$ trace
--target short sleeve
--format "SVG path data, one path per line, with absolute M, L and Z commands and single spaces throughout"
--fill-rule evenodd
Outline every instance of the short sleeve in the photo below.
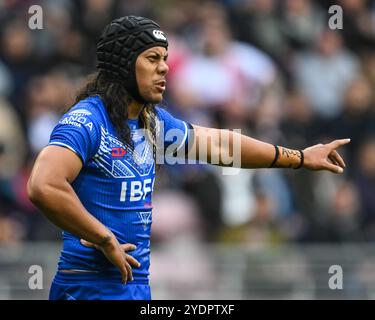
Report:
M 52 132 L 48 145 L 55 145 L 64 147 L 69 149 L 76 153 L 80 158 L 85 166 L 96 153 L 100 144 L 100 120 L 99 113 L 92 104 L 85 102 L 80 102 L 76 105 L 65 114 L 62 117 Z
M 179 151 L 183 148 L 185 155 L 189 149 L 191 143 L 193 139 L 193 128 L 191 124 L 182 120 L 178 119 L 174 117 L 168 112 L 160 107 L 156 107 L 156 110 L 161 127 L 161 132 L 163 140 L 164 149 L 167 154 L 174 154 Z

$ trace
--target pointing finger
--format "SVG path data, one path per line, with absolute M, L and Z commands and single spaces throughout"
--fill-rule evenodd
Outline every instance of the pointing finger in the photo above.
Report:
M 347 144 L 352 140 L 350 139 L 338 139 L 340 140 L 335 140 L 333 141 L 329 144 L 332 149 L 334 150 L 338 148 L 343 145 Z

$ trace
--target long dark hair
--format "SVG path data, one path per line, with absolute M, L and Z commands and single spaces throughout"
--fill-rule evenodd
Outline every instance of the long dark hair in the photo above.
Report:
M 109 117 L 115 128 L 117 135 L 122 142 L 134 147 L 130 133 L 130 129 L 126 121 L 128 118 L 128 106 L 132 99 L 122 83 L 101 70 L 90 75 L 86 84 L 78 91 L 75 102 L 76 103 L 88 97 L 96 95 L 100 96 L 107 110 Z M 146 104 L 142 110 L 140 117 L 140 127 L 147 130 L 146 136 L 152 144 L 155 158 L 156 154 L 156 144 L 157 118 L 154 104 Z

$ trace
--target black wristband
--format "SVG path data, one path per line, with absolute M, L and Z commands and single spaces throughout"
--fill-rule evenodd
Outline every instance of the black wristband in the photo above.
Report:
M 302 167 L 304 163 L 304 152 L 302 150 L 298 150 L 300 153 L 300 164 L 294 169 L 298 169 Z
M 279 157 L 279 149 L 276 144 L 275 146 L 274 144 L 275 150 L 275 157 L 273 161 L 269 167 L 269 168 L 273 168 L 277 161 Z

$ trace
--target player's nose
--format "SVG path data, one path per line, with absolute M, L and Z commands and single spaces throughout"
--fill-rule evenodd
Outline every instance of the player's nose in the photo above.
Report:
M 166 75 L 168 73 L 169 69 L 169 67 L 167 63 L 163 60 L 159 63 L 158 68 L 158 72 L 163 75 Z

